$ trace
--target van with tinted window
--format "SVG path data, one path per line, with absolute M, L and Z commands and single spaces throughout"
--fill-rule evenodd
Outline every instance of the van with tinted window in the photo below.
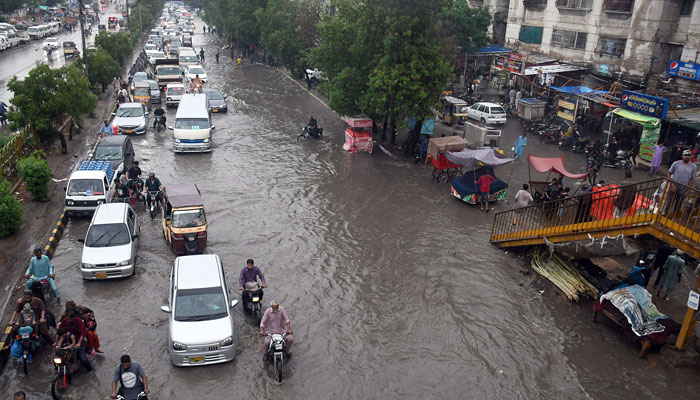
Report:
M 173 136 L 174 152 L 210 152 L 212 147 L 211 144 L 211 130 L 215 129 L 211 124 L 211 116 L 207 104 L 206 94 L 184 94 L 179 103 L 175 119 L 174 126 L 168 127 L 174 131 Z

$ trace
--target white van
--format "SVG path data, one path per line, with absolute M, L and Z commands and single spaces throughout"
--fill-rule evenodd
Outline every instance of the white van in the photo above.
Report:
M 168 127 L 174 131 L 173 136 L 174 152 L 211 152 L 211 132 L 215 127 L 211 125 L 211 117 L 210 112 L 207 106 L 206 94 L 184 94 L 181 99 L 176 114 L 174 126 Z
M 20 43 L 20 39 L 15 30 L 13 29 L 9 29 L 4 31 L 0 32 L 0 34 L 4 34 L 7 37 L 9 48 L 17 47 Z
M 50 26 L 48 25 L 40 25 L 40 30 L 42 39 L 44 37 L 50 36 L 51 34 Z
M 40 31 L 41 25 L 34 25 L 36 26 L 31 26 L 27 28 L 27 33 L 30 39 L 33 40 L 37 40 L 41 38 L 41 29 Z
M 197 55 L 194 50 L 190 47 L 178 47 L 178 60 L 180 67 L 183 67 L 193 65 L 199 65 L 199 59 Z
M 60 33 L 60 23 L 56 21 L 55 21 L 48 23 L 49 29 L 49 34 L 56 34 Z
M 0 51 L 3 51 L 9 48 L 8 46 L 9 46 L 7 38 L 4 34 L 0 34 Z

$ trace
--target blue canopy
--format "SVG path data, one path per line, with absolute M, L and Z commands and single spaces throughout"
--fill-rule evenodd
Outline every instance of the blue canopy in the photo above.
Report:
M 475 53 L 479 54 L 480 53 L 501 53 L 510 52 L 513 50 L 511 49 L 496 45 L 491 46 L 485 47 L 476 51 Z
M 608 91 L 599 90 L 595 90 L 583 85 L 580 86 L 563 86 L 559 87 L 551 86 L 550 88 L 556 91 L 567 93 L 584 95 L 599 94 L 604 94 Z

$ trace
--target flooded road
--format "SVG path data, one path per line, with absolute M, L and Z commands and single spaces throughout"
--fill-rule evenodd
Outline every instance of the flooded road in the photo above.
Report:
M 231 59 L 222 55 L 220 65 L 214 62 L 216 39 L 198 33 L 194 37 L 195 48 L 207 51 L 208 86 L 220 88 L 229 98 L 229 114 L 215 115 L 212 154 L 173 154 L 170 130 L 132 138 L 143 171 L 154 171 L 163 183 L 196 183 L 203 195 L 210 225 L 207 253 L 218 254 L 225 265 L 229 286 L 234 288 L 246 258 L 254 258 L 268 280 L 264 303 L 278 299 L 291 319 L 295 342 L 283 384 L 275 383 L 270 367 L 263 367 L 261 341 L 253 322 L 235 307 L 238 343 L 236 360 L 228 364 L 182 369 L 169 364 L 167 316 L 158 309 L 167 301 L 168 276 L 175 257 L 163 241 L 161 225 L 137 205 L 141 230 L 136 277 L 108 282 L 83 282 L 78 271 L 82 246 L 77 240 L 85 235 L 89 219 L 72 218 L 52 262 L 60 273 L 57 283 L 63 299 L 90 306 L 96 313 L 104 353 L 93 362 L 96 372 L 78 374 L 73 386 L 75 399 L 108 399 L 112 375 L 121 354 L 128 353 L 146 369 L 153 399 L 247 398 L 338 399 L 396 398 L 409 399 L 537 399 L 629 398 L 626 390 L 613 388 L 604 396 L 590 396 L 565 353 L 567 338 L 540 295 L 519 271 L 524 262 L 488 243 L 492 217 L 452 198 L 447 184 L 438 184 L 430 176 L 430 169 L 395 162 L 381 153 L 350 155 L 343 151 L 343 121 L 283 74 L 253 63 L 234 68 Z M 0 377 L 0 396 L 5 398 L 18 389 L 26 390 L 32 399 L 50 398 L 51 352 L 43 350 L 26 378 L 17 363 L 9 363 Z M 294 139 L 311 114 L 317 119 L 327 135 L 322 141 Z M 595 372 L 596 360 L 584 359 L 580 361 Z M 654 385 L 630 375 L 636 385 Z M 173 124 L 175 109 L 168 110 L 168 124 Z M 645 393 L 661 398 L 654 386 Z

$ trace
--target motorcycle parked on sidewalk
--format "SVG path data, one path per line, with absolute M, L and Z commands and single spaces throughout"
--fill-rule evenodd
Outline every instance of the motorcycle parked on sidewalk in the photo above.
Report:
M 284 353 L 284 338 L 289 334 L 285 333 L 284 335 L 279 334 L 265 335 L 271 338 L 270 343 L 268 351 L 268 361 L 274 364 L 277 381 L 281 383 L 283 379 L 283 367 L 285 354 Z
M 561 134 L 560 130 L 557 128 L 547 128 L 538 132 L 539 136 L 540 143 L 556 143 L 559 141 Z

